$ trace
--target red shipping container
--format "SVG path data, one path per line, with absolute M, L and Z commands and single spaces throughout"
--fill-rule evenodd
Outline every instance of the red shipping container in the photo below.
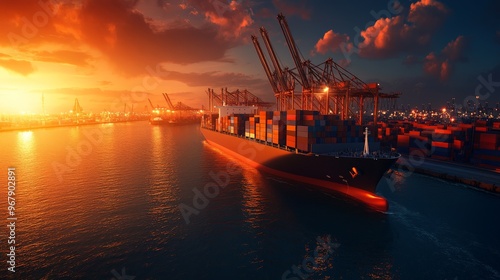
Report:
M 463 148 L 464 142 L 460 140 L 454 140 L 453 147 L 453 149 L 457 150 L 461 150 Z
M 433 141 L 432 144 L 433 147 L 448 148 L 448 150 L 451 146 L 451 143 L 443 142 L 437 142 Z
M 397 144 L 398 147 L 409 147 L 409 139 L 410 139 L 409 135 L 398 135 Z

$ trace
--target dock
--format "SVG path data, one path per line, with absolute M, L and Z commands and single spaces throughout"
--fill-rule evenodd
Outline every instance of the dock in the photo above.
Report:
M 416 164 L 409 168 L 408 164 L 409 160 L 407 156 L 405 156 L 396 161 L 396 167 L 405 170 L 411 170 L 418 173 L 442 179 L 449 181 L 463 184 L 493 193 L 500 194 L 500 169 L 492 170 L 478 167 L 468 164 L 449 162 L 445 162 L 438 160 L 427 158 L 420 164 Z

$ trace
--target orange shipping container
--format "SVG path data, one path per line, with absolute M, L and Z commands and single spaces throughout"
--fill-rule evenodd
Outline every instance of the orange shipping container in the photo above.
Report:
M 286 140 L 286 144 L 287 146 L 295 148 L 296 146 L 296 137 L 292 136 L 288 136 L 287 134 Z

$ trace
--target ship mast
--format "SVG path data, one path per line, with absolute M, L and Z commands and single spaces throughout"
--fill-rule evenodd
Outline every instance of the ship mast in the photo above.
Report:
M 365 141 L 364 145 L 363 156 L 368 156 L 369 154 L 369 149 L 368 138 L 368 134 L 370 134 L 368 130 L 368 127 L 366 127 L 365 130 L 364 135 L 365 133 Z

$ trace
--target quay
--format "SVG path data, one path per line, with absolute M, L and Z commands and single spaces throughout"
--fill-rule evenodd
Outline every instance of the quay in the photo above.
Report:
M 482 168 L 468 164 L 443 161 L 427 158 L 420 164 L 408 168 L 408 165 L 406 164 L 409 160 L 408 156 L 404 156 L 398 160 L 395 165 L 400 170 L 411 170 L 418 173 L 446 180 L 452 182 L 464 184 L 472 187 L 496 194 L 500 194 L 500 169 L 490 169 Z

